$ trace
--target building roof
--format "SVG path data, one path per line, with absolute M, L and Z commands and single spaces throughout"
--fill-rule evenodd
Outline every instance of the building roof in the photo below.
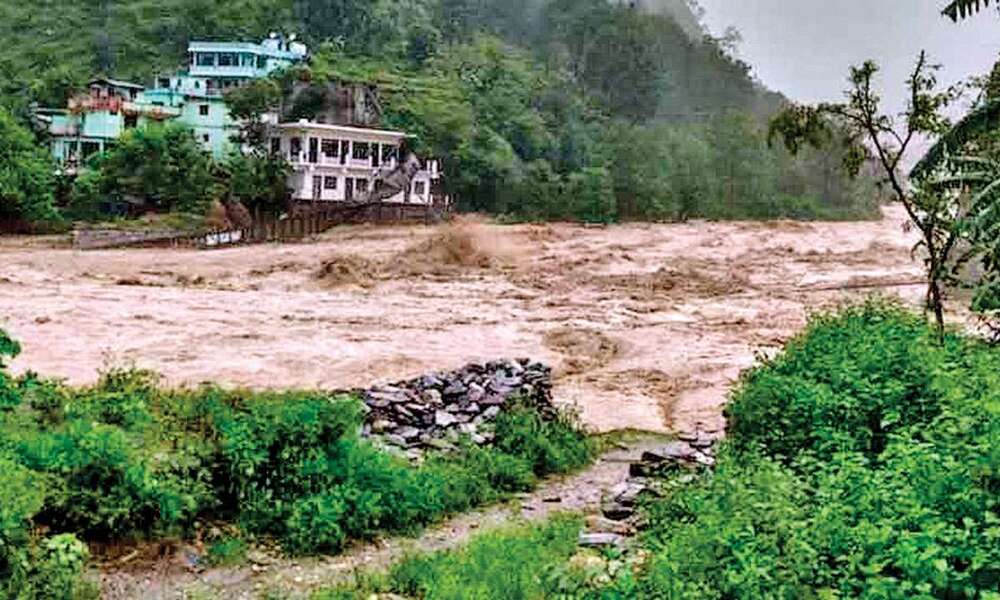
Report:
M 340 125 L 326 124 L 304 121 L 282 123 L 277 126 L 282 130 L 315 130 L 333 133 L 345 133 L 359 135 L 373 135 L 383 137 L 395 138 L 401 140 L 411 136 L 407 133 L 398 131 L 356 127 Z
M 190 41 L 188 47 L 188 52 L 246 52 L 264 55 L 291 60 L 300 60 L 304 58 L 304 54 L 270 48 L 263 44 L 247 42 L 224 42 Z
M 99 77 L 91 80 L 88 85 L 100 84 L 104 84 L 115 87 L 138 90 L 144 90 L 144 86 L 142 85 L 120 80 Z

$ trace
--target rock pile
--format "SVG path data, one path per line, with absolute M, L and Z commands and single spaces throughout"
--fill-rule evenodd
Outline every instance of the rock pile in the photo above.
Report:
M 361 398 L 367 410 L 362 436 L 380 438 L 386 443 L 404 450 L 414 459 L 429 449 L 448 450 L 464 435 L 479 445 L 492 441 L 493 423 L 502 410 L 516 399 L 535 408 L 546 418 L 555 418 L 557 411 L 552 402 L 551 367 L 527 359 L 495 361 L 483 364 L 471 364 L 456 371 L 431 374 L 415 379 L 353 392 Z
M 619 522 L 632 520 L 641 498 L 645 496 L 656 496 L 661 493 L 658 484 L 662 477 L 686 471 L 691 472 L 681 477 L 694 478 L 696 470 L 715 467 L 715 438 L 703 432 L 698 431 L 693 433 L 679 435 L 677 441 L 671 442 L 655 450 L 644 452 L 639 461 L 631 463 L 629 467 L 629 478 L 608 492 L 602 504 L 603 515 L 608 519 Z

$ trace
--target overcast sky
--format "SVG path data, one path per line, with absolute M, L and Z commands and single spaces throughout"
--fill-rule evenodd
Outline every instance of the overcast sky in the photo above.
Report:
M 934 62 L 942 64 L 940 83 L 950 84 L 969 76 L 988 72 L 1000 53 L 1000 17 L 994 9 L 964 23 L 954 24 L 939 13 L 943 0 L 701 0 L 707 24 L 714 34 L 719 34 L 732 24 L 744 37 L 739 56 L 753 65 L 755 73 L 766 85 L 796 100 L 806 102 L 841 99 L 849 66 L 873 58 L 883 67 L 883 97 L 901 109 L 904 103 L 903 83 L 920 50 L 926 49 Z

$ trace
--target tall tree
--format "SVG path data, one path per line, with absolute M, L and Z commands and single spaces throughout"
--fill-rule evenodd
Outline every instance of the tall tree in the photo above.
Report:
M 949 122 L 940 112 L 955 96 L 954 90 L 937 91 L 936 66 L 930 64 L 925 53 L 921 53 L 908 80 L 909 102 L 901 123 L 882 110 L 881 99 L 873 84 L 879 69 L 872 60 L 851 69 L 847 101 L 843 103 L 825 103 L 815 107 L 792 106 L 772 121 L 772 136 L 782 136 L 789 151 L 798 152 L 804 144 L 823 145 L 839 132 L 845 133 L 848 151 L 845 155 L 845 166 L 855 174 L 869 158 L 881 166 L 881 173 L 895 198 L 905 209 L 912 225 L 922 236 L 918 247 L 924 251 L 927 282 L 927 308 L 932 311 L 940 333 L 944 334 L 944 289 L 963 235 L 965 212 L 954 196 L 936 194 L 924 187 L 912 186 L 905 180 L 901 169 L 907 155 L 921 136 L 940 136 L 949 130 Z

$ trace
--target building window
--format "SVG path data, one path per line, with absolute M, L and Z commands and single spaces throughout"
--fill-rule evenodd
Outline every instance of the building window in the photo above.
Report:
M 200 105 L 199 106 L 199 115 L 202 116 L 208 116 L 210 108 L 208 104 L 202 104 Z
M 258 57 L 257 58 L 257 68 L 260 69 L 265 69 L 267 65 L 266 61 L 266 57 L 260 56 Z
M 353 147 L 353 158 L 357 160 L 367 160 L 370 155 L 370 146 L 368 143 L 364 143 L 354 142 Z
M 425 195 L 426 189 L 426 185 L 424 181 L 418 181 L 414 183 L 414 194 L 422 197 Z
M 295 137 L 290 139 L 290 160 L 294 162 L 299 162 L 302 150 L 302 144 L 300 138 Z
M 236 66 L 238 60 L 236 55 L 231 53 L 220 53 L 219 56 L 219 66 Z
M 214 53 L 199 53 L 196 55 L 197 65 L 200 66 L 215 66 L 216 62 L 216 57 Z
M 329 190 L 336 190 L 337 188 L 338 178 L 335 176 L 326 176 L 324 179 L 324 189 Z
M 82 158 L 85 160 L 98 153 L 101 151 L 100 142 L 84 141 L 82 144 L 82 152 L 81 150 Z
M 277 155 L 281 153 L 281 139 L 279 138 L 275 137 L 270 139 L 271 151 L 272 155 Z
M 397 159 L 398 150 L 396 146 L 386 145 L 382 145 L 382 155 L 383 163 L 391 163 Z
M 332 158 L 336 158 L 338 155 L 339 141 L 330 139 L 322 139 L 322 152 L 325 157 Z
M 367 179 L 360 179 L 360 178 L 355 181 L 356 188 L 355 188 L 358 193 L 363 193 L 368 191 L 368 185 L 369 183 Z
M 134 114 L 129 114 L 124 116 L 124 127 L 127 129 L 131 129 L 137 127 L 138 123 L 138 116 Z
M 203 134 L 202 137 L 202 139 L 204 143 L 209 143 L 210 141 L 210 135 L 208 134 Z

